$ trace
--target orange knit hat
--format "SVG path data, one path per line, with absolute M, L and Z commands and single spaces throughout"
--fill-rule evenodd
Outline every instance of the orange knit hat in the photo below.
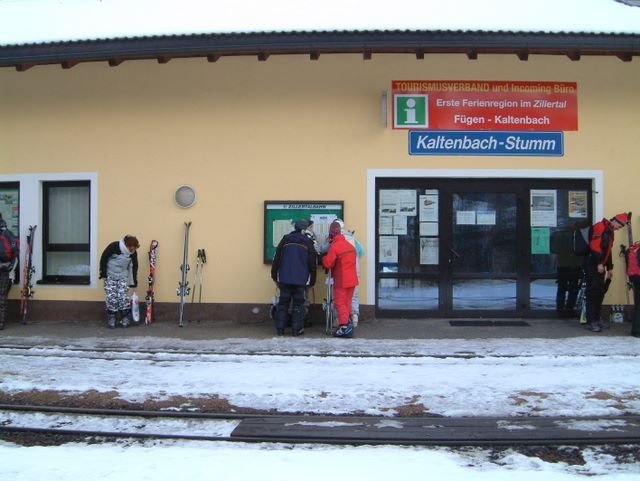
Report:
M 627 225 L 629 222 L 629 217 L 627 213 L 619 213 L 612 218 L 611 221 L 615 221 L 614 220 L 623 226 Z

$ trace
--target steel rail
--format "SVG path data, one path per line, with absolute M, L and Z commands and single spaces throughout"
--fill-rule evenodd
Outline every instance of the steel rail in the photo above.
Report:
M 180 350 L 160 348 L 131 348 L 114 346 L 110 347 L 82 347 L 34 345 L 0 344 L 0 355 L 9 355 L 29 357 L 51 357 L 51 351 L 59 351 L 54 355 L 57 357 L 85 359 L 148 360 L 154 356 L 210 356 L 283 357 L 308 357 L 312 356 L 320 358 L 380 358 L 384 359 L 399 358 L 418 359 L 422 358 L 445 359 L 499 359 L 534 358 L 537 354 L 528 354 L 450 353 L 446 354 L 430 353 L 382 353 L 350 351 L 346 352 L 326 351 L 305 352 L 275 351 L 270 347 L 268 351 L 254 350 L 256 351 L 208 350 L 184 349 Z M 610 353 L 588 354 L 594 358 L 605 358 L 612 357 Z M 584 354 L 567 354 L 562 357 L 584 357 Z M 617 357 L 636 358 L 634 354 L 623 354 Z M 1 351 L 16 351 L 16 353 L 5 353 Z M 166 359 L 170 361 L 182 361 L 179 359 Z M 132 354 L 131 358 L 123 355 L 125 354 Z M 32 350 L 41 352 L 28 352 Z M 110 353 L 114 355 L 105 355 Z
M 575 436 L 568 432 L 566 436 L 543 438 L 532 436 L 525 430 L 520 430 L 517 438 L 504 439 L 490 435 L 479 426 L 467 437 L 441 437 L 434 438 L 398 435 L 390 436 L 378 435 L 374 438 L 357 434 L 359 429 L 352 429 L 338 435 L 331 436 L 312 434 L 286 434 L 270 433 L 267 428 L 261 435 L 233 434 L 229 436 L 181 433 L 150 433 L 122 431 L 62 428 L 32 427 L 22 427 L 7 425 L 0 425 L 0 437 L 8 433 L 29 433 L 39 435 L 57 435 L 83 437 L 118 439 L 154 439 L 254 443 L 321 444 L 338 445 L 395 445 L 418 446 L 447 446 L 451 447 L 470 446 L 548 446 L 571 445 L 577 446 L 615 444 L 640 445 L 640 435 L 635 431 L 622 435 L 618 432 L 614 437 L 608 430 L 595 431 L 588 436 Z M 416 418 L 382 418 L 378 416 L 345 416 L 238 413 L 218 413 L 121 410 L 93 408 L 74 408 L 50 406 L 15 405 L 1 404 L 0 409 L 36 413 L 51 413 L 105 416 L 116 418 L 133 416 L 151 418 L 239 420 L 240 421 L 259 418 L 270 421 L 286 421 L 286 423 L 332 423 L 357 425 L 357 421 L 377 419 L 384 421 L 416 420 Z M 602 416 L 597 419 L 615 423 L 624 423 L 629 421 L 636 426 L 640 423 L 640 416 Z M 419 420 L 433 424 L 445 421 L 448 418 L 428 417 L 420 417 Z M 567 417 L 569 418 L 539 418 L 544 420 L 550 419 L 589 420 L 594 418 Z M 487 418 L 463 418 L 470 422 Z M 525 421 L 532 422 L 535 418 L 526 418 Z
M 437 446 L 446 447 L 479 446 L 585 446 L 621 444 L 626 445 L 640 445 L 640 439 L 636 437 L 622 438 L 595 437 L 588 440 L 570 437 L 556 440 L 520 439 L 515 442 L 488 438 L 478 438 L 471 440 L 450 439 L 446 440 L 417 439 L 411 438 L 382 438 L 374 439 L 354 436 L 350 437 L 335 438 L 291 436 L 216 436 L 176 434 L 121 432 L 42 428 L 27 428 L 4 426 L 0 426 L 0 439 L 3 433 L 27 433 L 45 435 L 61 435 L 100 438 L 125 439 L 153 439 L 248 443 L 307 444 L 344 445 L 362 446 L 367 445 Z
M 18 411 L 48 413 L 74 414 L 91 415 L 134 417 L 180 418 L 209 419 L 230 419 L 261 418 L 270 415 L 266 413 L 219 413 L 192 411 L 174 411 L 166 410 L 162 411 L 150 410 L 124 409 L 100 408 L 90 408 L 63 406 L 35 405 L 0 403 L 0 410 L 11 411 Z M 299 418 L 301 415 L 290 415 L 284 414 L 277 417 L 284 417 Z

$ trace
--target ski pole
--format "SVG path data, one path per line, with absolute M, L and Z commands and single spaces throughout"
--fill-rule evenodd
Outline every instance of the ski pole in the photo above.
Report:
M 207 262 L 206 257 L 205 249 L 204 248 L 200 250 L 201 260 L 200 273 L 199 294 L 199 301 L 197 302 L 201 303 L 202 291 L 202 285 L 203 269 L 204 265 Z
M 196 291 L 200 282 L 201 282 L 200 278 L 201 268 L 201 249 L 198 249 L 197 252 L 196 261 L 195 276 L 194 287 L 192 292 L 192 296 L 191 303 L 193 304 L 195 300 Z

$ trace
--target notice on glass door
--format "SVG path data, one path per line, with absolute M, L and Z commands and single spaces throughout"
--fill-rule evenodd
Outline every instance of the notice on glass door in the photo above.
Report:
M 415 216 L 417 213 L 417 204 L 416 191 L 411 189 L 392 190 L 380 190 L 379 195 L 380 215 L 392 215 Z
M 478 211 L 476 214 L 476 221 L 477 225 L 496 225 L 496 211 Z
M 438 265 L 439 247 L 439 238 L 434 238 L 420 237 L 420 265 Z
M 557 227 L 557 190 L 531 190 L 530 198 L 531 208 L 531 227 Z
M 476 211 L 456 211 L 456 225 L 476 225 Z
M 380 215 L 394 215 L 398 214 L 400 209 L 399 202 L 399 196 L 397 190 L 380 190 L 379 195 L 379 205 Z
M 378 234 L 383 235 L 389 235 L 393 233 L 393 216 L 387 215 L 380 215 L 378 222 Z
M 378 231 L 379 235 L 407 235 L 408 231 L 408 225 L 407 216 L 397 215 L 392 216 L 380 215 L 378 221 Z
M 439 234 L 439 224 L 436 222 L 420 222 L 419 232 L 420 236 L 433 236 L 437 237 Z
M 398 263 L 398 238 L 395 236 L 379 236 L 379 263 Z
M 417 213 L 417 207 L 416 190 L 399 190 L 398 193 L 398 201 L 400 210 L 399 213 L 400 215 L 409 216 L 415 216 Z
M 568 191 L 568 216 L 571 218 L 587 218 L 588 213 L 587 198 L 587 191 Z
M 541 254 L 545 255 L 550 254 L 550 229 L 545 227 L 532 227 L 531 230 L 531 254 Z
M 419 216 L 420 222 L 438 222 L 438 217 L 439 201 L 438 190 L 434 191 L 431 191 L 419 196 Z

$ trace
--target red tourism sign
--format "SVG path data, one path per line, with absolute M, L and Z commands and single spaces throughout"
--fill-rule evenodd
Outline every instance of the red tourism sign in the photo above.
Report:
M 394 80 L 392 84 L 393 106 L 393 129 L 448 130 L 493 130 L 570 131 L 578 130 L 577 107 L 577 82 L 478 81 L 468 80 L 444 81 L 440 80 Z

